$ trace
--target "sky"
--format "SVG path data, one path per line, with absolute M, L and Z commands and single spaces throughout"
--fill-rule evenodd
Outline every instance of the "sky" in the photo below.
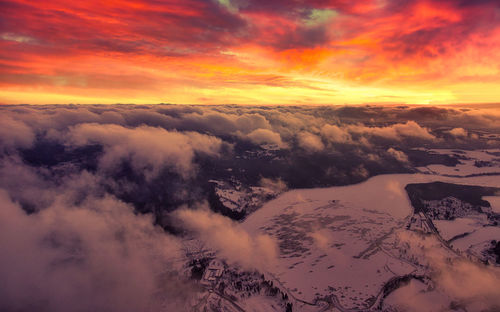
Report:
M 43 1 L 3 0 L 0 4 L 0 103 L 10 104 L 109 103 L 246 104 L 352 104 L 375 103 L 440 104 L 469 103 L 499 103 L 500 89 L 500 2 L 496 0 L 259 0 L 146 0 L 74 1 L 52 0 Z

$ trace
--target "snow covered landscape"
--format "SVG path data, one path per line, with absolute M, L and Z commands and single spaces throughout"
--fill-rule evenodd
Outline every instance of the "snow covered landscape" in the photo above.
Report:
M 415 214 L 405 189 L 408 184 L 416 183 L 423 184 L 438 181 L 460 185 L 472 185 L 484 187 L 500 187 L 500 175 L 489 174 L 500 171 L 500 162 L 492 160 L 491 154 L 499 151 L 463 151 L 467 158 L 466 164 L 455 166 L 452 176 L 445 170 L 424 171 L 419 174 L 396 174 L 375 176 L 360 184 L 338 187 L 291 190 L 270 201 L 246 218 L 240 225 L 244 230 L 254 236 L 264 234 L 274 238 L 279 247 L 279 256 L 262 274 L 276 282 L 282 292 L 287 294 L 298 310 L 322 311 L 326 308 L 341 311 L 363 311 L 385 309 L 402 310 L 409 302 L 402 299 L 409 293 L 416 295 L 426 289 L 434 287 L 430 273 L 434 270 L 426 255 L 418 251 L 422 246 L 404 238 L 411 234 L 423 239 L 431 234 L 436 240 L 434 248 L 441 250 L 450 262 L 465 259 L 472 261 L 488 261 L 484 254 L 492 240 L 500 238 L 500 227 L 492 221 L 490 213 L 496 214 L 496 208 L 484 207 L 484 211 L 474 211 L 471 205 L 453 197 L 446 197 L 439 201 L 428 201 L 427 206 L 436 210 L 454 209 L 454 216 L 448 219 L 435 215 Z M 435 309 L 448 307 L 458 299 L 437 288 L 434 292 L 427 289 L 422 296 L 435 303 Z M 254 295 L 252 301 L 244 301 L 248 309 L 258 311 L 275 310 Z M 472 165 L 478 160 L 491 162 L 489 170 L 485 172 Z M 484 196 L 484 200 L 493 199 L 492 207 L 496 207 L 495 196 Z M 436 153 L 452 152 L 445 150 L 432 150 Z M 405 294 L 400 296 L 399 287 L 403 287 Z M 402 286 L 394 286 L 390 283 L 399 284 L 403 280 Z M 491 265 L 495 266 L 495 261 L 490 259 Z
M 420 172 L 425 173 L 453 176 L 465 176 L 491 174 L 500 174 L 500 150 L 496 149 L 488 150 L 469 150 L 431 149 L 429 150 L 425 150 L 432 154 L 445 155 L 455 155 L 459 160 L 459 164 L 453 167 L 435 164 L 424 167 L 417 168 Z
M 32 311 L 49 312 L 92 311 L 287 312 L 360 311 L 407 312 L 433 311 L 488 312 L 500 310 L 500 144 L 493 116 L 462 110 L 425 107 L 270 107 L 145 105 L 139 108 L 126 105 L 42 107 L 22 106 L 0 106 L 0 248 L 0 278 L 0 311 Z M 494 128 L 477 126 L 466 129 L 460 127 L 463 120 L 475 120 L 475 125 L 490 125 Z M 12 133 L 24 133 L 19 137 L 12 137 Z M 4 124 L 17 130 L 5 130 Z
M 417 271 L 419 263 L 408 262 L 400 255 L 404 252 L 398 242 L 398 235 L 405 229 L 413 210 L 407 198 L 404 188 L 408 183 L 438 181 L 440 177 L 424 175 L 389 175 L 375 177 L 359 185 L 343 187 L 291 191 L 268 203 L 245 220 L 243 227 L 252 233 L 259 232 L 271 235 L 279 241 L 280 249 L 280 259 L 275 265 L 272 272 L 296 297 L 311 303 L 333 294 L 337 296 L 340 306 L 347 309 L 368 308 L 372 306 L 384 284 L 392 278 L 405 275 Z M 456 232 L 450 233 L 443 230 L 445 239 L 470 231 L 479 232 L 469 238 L 456 241 L 453 245 L 459 250 L 466 250 L 470 245 L 488 242 L 500 235 L 500 227 L 483 228 L 484 223 L 471 221 Z M 483 180 L 475 178 L 483 186 L 500 186 L 500 180 Z M 467 183 L 469 179 L 460 180 L 448 178 L 448 182 Z M 438 229 L 446 228 L 443 222 L 461 222 L 457 221 L 442 221 Z

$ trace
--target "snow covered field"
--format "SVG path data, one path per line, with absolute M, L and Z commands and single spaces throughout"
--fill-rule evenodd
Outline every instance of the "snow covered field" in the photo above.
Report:
M 415 215 L 405 188 L 409 183 L 428 183 L 438 181 L 457 184 L 500 187 L 500 174 L 476 175 L 484 168 L 494 168 L 499 171 L 497 151 L 464 151 L 460 153 L 464 164 L 416 174 L 396 174 L 375 176 L 360 184 L 338 187 L 290 190 L 268 202 L 236 226 L 242 227 L 252 238 L 265 233 L 275 240 L 279 248 L 278 258 L 266 266 L 265 279 L 271 281 L 289 296 L 298 311 L 320 311 L 337 308 L 341 311 L 375 309 L 382 301 L 385 308 L 406 306 L 408 296 L 434 302 L 436 308 L 448 306 L 451 299 L 437 290 L 422 291 L 430 286 L 411 278 L 408 287 L 403 283 L 391 289 L 398 289 L 383 300 L 383 295 L 388 286 L 406 276 L 427 276 L 430 267 L 420 243 L 413 240 L 422 237 L 433 237 L 434 247 L 442 251 L 443 257 L 480 256 L 493 239 L 500 239 L 500 227 L 492 226 L 487 214 L 473 213 L 451 220 L 432 220 L 422 236 L 422 231 L 407 229 Z M 221 181 L 212 181 L 217 184 L 216 192 L 223 203 L 235 210 L 241 209 L 249 194 L 257 194 L 264 199 L 269 192 L 263 188 L 247 191 L 226 185 Z M 238 297 L 237 304 L 246 311 L 272 311 L 284 306 L 277 298 L 260 293 L 250 296 Z M 229 300 L 212 293 L 214 306 L 223 307 L 229 311 L 238 310 Z M 489 196 L 483 198 L 491 203 L 494 211 L 498 211 L 500 196 Z M 459 153 L 456 150 L 433 150 L 437 153 Z M 438 230 L 440 237 L 434 235 L 434 227 Z M 422 214 L 424 224 L 428 217 Z M 227 289 L 226 294 L 233 294 Z
M 436 164 L 417 168 L 420 172 L 433 174 L 457 176 L 464 176 L 482 174 L 500 173 L 500 162 L 499 149 L 483 150 L 478 151 L 462 150 L 438 149 L 430 149 L 429 152 L 437 154 L 454 155 L 460 158 L 460 163 L 453 167 Z
M 475 247 L 484 243 L 489 242 L 492 240 L 496 240 L 500 238 L 500 227 L 493 227 L 490 226 L 486 227 L 481 227 L 477 228 L 470 234 L 460 239 L 455 241 L 452 243 L 453 247 L 463 251 L 470 249 L 473 251 L 477 251 Z
M 484 196 L 483 199 L 484 200 L 488 201 L 490 204 L 493 212 L 498 213 L 500 213 L 500 196 Z
M 339 187 L 293 190 L 285 193 L 265 205 L 246 219 L 242 225 L 247 231 L 256 235 L 264 233 L 271 235 L 277 240 L 280 248 L 280 258 L 272 267 L 272 274 L 297 298 L 310 302 L 335 293 L 341 305 L 347 308 L 360 308 L 370 306 L 384 284 L 393 277 L 407 274 L 415 270 L 414 266 L 402 260 L 396 241 L 395 231 L 403 229 L 413 210 L 403 187 L 410 183 L 422 183 L 438 181 L 461 184 L 500 187 L 500 176 L 481 176 L 465 178 L 423 174 L 396 174 L 375 176 L 360 184 Z M 478 230 L 477 226 L 481 220 L 465 219 L 438 223 L 445 237 L 451 238 L 463 231 L 462 227 L 476 232 L 465 240 L 457 240 L 456 244 L 462 246 L 479 243 L 483 238 L 488 239 L 494 236 L 500 237 L 500 228 L 486 228 Z
M 462 218 L 457 218 L 454 220 L 434 220 L 433 222 L 440 234 L 442 238 L 448 241 L 455 237 L 456 237 L 465 233 L 470 233 L 475 231 L 478 227 L 482 227 L 486 222 L 486 215 L 478 215 L 478 216 Z

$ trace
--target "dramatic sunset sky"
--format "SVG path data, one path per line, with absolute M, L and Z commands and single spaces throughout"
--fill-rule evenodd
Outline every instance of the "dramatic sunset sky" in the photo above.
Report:
M 0 103 L 190 103 L 295 104 L 406 103 L 431 104 L 500 102 L 500 0 L 177 0 L 72 1 L 64 0 L 1 0 L 0 5 Z

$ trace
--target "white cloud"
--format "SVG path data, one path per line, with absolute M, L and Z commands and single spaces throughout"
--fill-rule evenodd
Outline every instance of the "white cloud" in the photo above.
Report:
M 32 146 L 34 142 L 35 138 L 35 134 L 33 130 L 23 122 L 15 119 L 10 116 L 6 114 L 0 114 L 0 148 L 8 149 L 17 148 L 28 148 Z
M 247 137 L 250 141 L 254 143 L 259 145 L 268 144 L 272 144 L 276 145 L 281 148 L 286 147 L 286 144 L 284 144 L 281 138 L 280 134 L 267 129 L 256 129 L 248 134 Z
M 201 208 L 196 210 L 188 209 L 182 209 L 175 211 L 173 215 L 179 219 L 186 228 L 198 234 L 199 239 L 203 240 L 207 245 L 218 251 L 221 257 L 231 262 L 239 264 L 247 268 L 254 269 L 260 269 L 267 268 L 275 262 L 278 254 L 276 242 L 270 236 L 259 234 L 254 235 L 245 231 L 239 224 L 226 217 L 211 212 L 207 209 Z
M 327 124 L 321 128 L 321 134 L 325 140 L 335 143 L 346 143 L 351 142 L 352 139 L 350 134 L 343 128 L 341 128 L 335 125 L 331 125 Z
M 408 311 L 440 311 L 442 307 L 449 308 L 451 301 L 463 304 L 468 311 L 496 311 L 500 306 L 500 272 L 500 268 L 471 262 L 467 259 L 457 257 L 448 253 L 441 247 L 441 243 L 433 236 L 423 237 L 413 232 L 401 231 L 397 236 L 409 246 L 412 253 L 424 258 L 424 262 L 428 263 L 435 289 L 427 294 L 415 292 L 415 284 L 398 289 L 395 293 L 399 298 L 396 302 Z M 402 302 L 404 298 L 414 298 L 407 302 Z
M 405 138 L 415 138 L 425 140 L 432 141 L 436 140 L 436 137 L 430 133 L 428 129 L 420 126 L 419 124 L 414 121 L 409 121 L 405 123 L 398 123 L 390 126 L 384 127 L 369 127 L 362 125 L 353 125 L 347 126 L 348 131 L 355 133 L 366 135 L 376 136 L 397 141 L 399 141 Z
M 454 128 L 450 130 L 447 132 L 453 136 L 463 138 L 468 136 L 468 132 L 465 129 L 461 128 Z
M 131 207 L 111 197 L 89 198 L 77 206 L 69 204 L 63 200 L 58 200 L 51 206 L 37 213 L 27 215 L 18 204 L 13 202 L 5 191 L 0 190 L 0 273 L 2 279 L 0 286 L 0 311 L 138 311 L 159 308 L 161 303 L 156 301 L 155 294 L 159 289 L 158 275 L 166 270 L 179 270 L 173 264 L 172 259 L 179 255 L 179 247 L 175 239 L 165 234 L 162 229 L 153 226 L 151 215 L 135 215 Z
M 71 128 L 65 139 L 70 145 L 83 146 L 94 143 L 103 144 L 105 152 L 100 159 L 100 165 L 103 169 L 112 170 L 122 161 L 130 160 L 132 167 L 138 172 L 144 172 L 149 177 L 154 177 L 163 167 L 170 167 L 177 171 L 181 176 L 189 176 L 194 172 L 193 159 L 196 153 L 201 153 L 217 157 L 223 144 L 222 139 L 194 132 L 184 132 L 168 131 L 162 128 L 143 126 L 135 128 L 127 128 L 117 125 L 85 124 L 81 124 Z
M 287 185 L 286 184 L 283 180 L 279 179 L 261 178 L 261 180 L 259 182 L 260 186 L 271 189 L 272 190 L 276 192 L 282 192 L 286 190 L 287 189 Z
M 297 134 L 298 146 L 309 152 L 318 152 L 324 150 L 325 147 L 320 137 L 311 133 L 307 132 L 301 132 Z
M 408 163 L 409 161 L 408 156 L 403 152 L 395 149 L 391 147 L 387 151 L 387 153 L 400 162 L 404 163 Z

